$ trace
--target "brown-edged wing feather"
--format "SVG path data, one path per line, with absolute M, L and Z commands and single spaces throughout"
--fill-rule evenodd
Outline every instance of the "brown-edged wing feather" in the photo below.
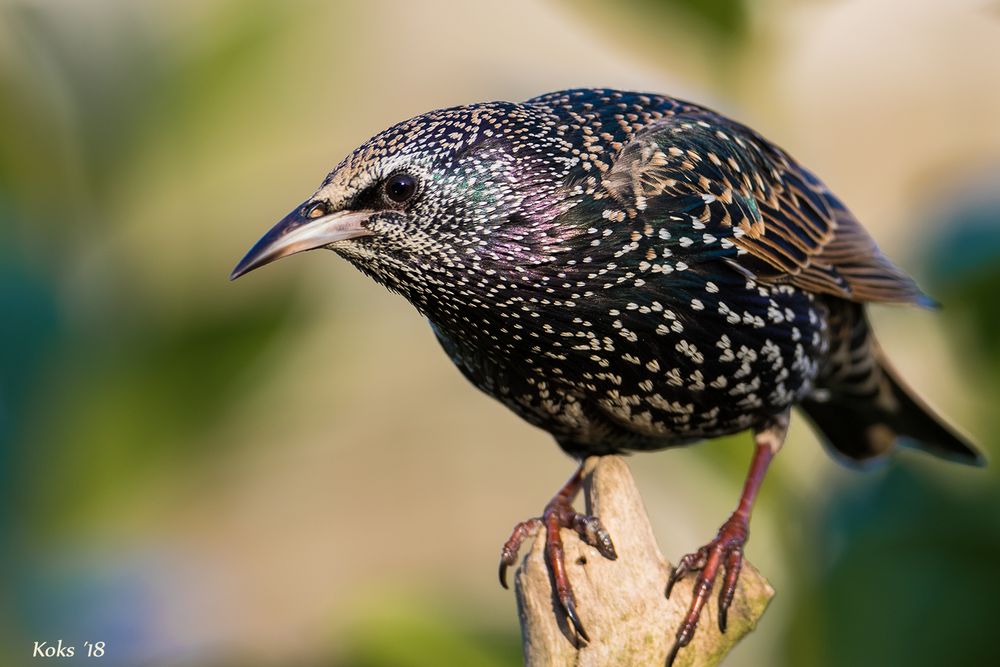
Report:
M 670 198 L 700 195 L 705 203 L 701 218 L 719 223 L 723 229 L 732 229 L 732 242 L 743 251 L 737 259 L 740 268 L 764 282 L 788 282 L 812 292 L 829 294 L 851 300 L 932 304 L 911 278 L 883 255 L 874 240 L 822 182 L 781 150 L 747 127 L 706 109 L 694 108 L 656 122 L 639 132 L 622 150 L 602 179 L 602 186 L 625 207 L 640 212 L 653 205 L 669 206 Z

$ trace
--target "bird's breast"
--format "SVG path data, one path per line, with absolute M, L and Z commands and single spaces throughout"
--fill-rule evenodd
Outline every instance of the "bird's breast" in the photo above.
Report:
M 825 309 L 812 295 L 789 285 L 764 285 L 734 271 L 705 274 L 692 270 L 685 280 L 634 282 L 592 292 L 589 297 L 576 299 L 513 294 L 506 305 L 467 310 L 462 317 L 431 318 L 444 349 L 468 379 L 533 424 L 549 431 L 561 442 L 591 453 L 629 449 L 651 449 L 742 430 L 798 401 L 812 389 L 819 362 L 828 346 Z

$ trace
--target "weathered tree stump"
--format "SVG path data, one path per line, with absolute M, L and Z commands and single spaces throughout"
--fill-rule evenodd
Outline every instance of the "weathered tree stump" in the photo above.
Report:
M 676 584 L 669 600 L 663 594 L 672 568 L 659 551 L 641 498 L 625 460 L 617 456 L 588 458 L 585 469 L 584 490 L 587 512 L 599 517 L 612 536 L 619 557 L 616 561 L 607 560 L 570 530 L 562 530 L 567 568 L 576 596 L 578 613 L 592 641 L 580 647 L 559 610 L 544 557 L 544 534 L 539 533 L 516 573 L 516 592 L 522 632 L 525 662 L 528 667 L 557 666 L 592 667 L 615 665 L 663 665 L 689 603 L 694 578 L 691 574 Z M 751 564 L 744 562 L 725 635 L 718 630 L 716 595 L 708 603 L 692 643 L 680 651 L 675 663 L 676 667 L 705 667 L 718 664 L 740 639 L 753 629 L 775 592 Z

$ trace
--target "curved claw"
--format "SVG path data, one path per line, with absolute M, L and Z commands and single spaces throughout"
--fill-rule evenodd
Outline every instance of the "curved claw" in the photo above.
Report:
M 585 630 L 580 619 L 576 612 L 575 605 L 575 601 L 571 597 L 565 600 L 559 599 L 564 609 L 565 613 L 578 637 L 586 643 L 590 642 L 589 636 Z
M 537 533 L 542 524 L 541 518 L 536 517 L 517 524 L 514 528 L 511 535 L 502 548 L 498 574 L 501 585 L 504 589 L 508 589 L 506 577 L 507 568 L 515 564 L 521 545 L 525 538 L 532 537 Z
M 609 533 L 597 517 L 574 513 L 572 517 L 573 528 L 585 543 L 597 549 L 602 556 L 610 560 L 617 560 L 617 553 Z
M 677 656 L 679 651 L 682 647 L 679 642 L 675 641 L 667 658 L 665 663 L 665 667 L 672 667 L 673 664 Z
M 678 563 L 673 569 L 666 588 L 665 597 L 669 599 L 672 590 L 675 584 L 689 572 L 699 570 L 703 568 L 707 559 L 707 547 L 702 547 L 696 552 L 688 554 L 682 557 Z
M 669 578 L 667 584 L 665 592 L 665 598 L 669 599 L 673 588 L 676 583 L 682 576 L 681 574 L 678 574 L 678 567 L 673 567 Z
M 669 577 L 665 592 L 665 597 L 669 599 L 673 588 L 678 581 L 686 574 L 687 570 L 684 566 L 684 558 L 680 563 L 672 569 L 670 577 Z

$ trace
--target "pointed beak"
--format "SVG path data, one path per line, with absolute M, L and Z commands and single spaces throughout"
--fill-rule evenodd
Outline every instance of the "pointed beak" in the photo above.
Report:
M 286 256 L 305 251 L 324 247 L 336 242 L 366 236 L 371 233 L 362 225 L 373 212 L 368 210 L 358 211 L 343 211 L 316 218 L 309 218 L 303 214 L 303 208 L 299 207 L 276 224 L 254 245 L 233 270 L 229 280 L 234 280 L 251 271 Z

